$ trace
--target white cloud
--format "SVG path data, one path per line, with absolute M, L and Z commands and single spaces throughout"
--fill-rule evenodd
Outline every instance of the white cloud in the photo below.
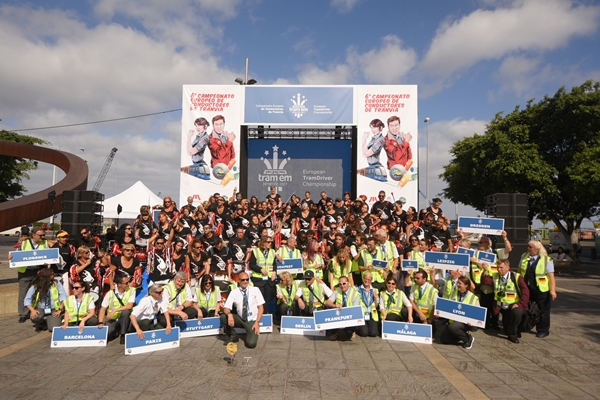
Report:
M 304 85 L 326 85 L 349 84 L 353 75 L 350 67 L 345 64 L 335 64 L 328 66 L 325 70 L 311 64 L 300 66 L 300 70 L 298 74 L 298 83 Z
M 358 4 L 360 0 L 332 0 L 331 2 L 332 6 L 340 11 L 340 12 L 345 13 L 350 11 Z
M 516 0 L 511 7 L 484 10 L 480 9 L 458 20 L 446 22 L 439 28 L 421 64 L 423 70 L 432 75 L 445 78 L 470 67 L 481 60 L 497 59 L 516 51 L 531 51 L 538 52 L 552 50 L 566 45 L 572 37 L 591 34 L 597 30 L 600 13 L 600 7 L 583 5 L 573 6 L 571 2 L 562 0 Z
M 399 84 L 401 79 L 415 66 L 417 59 L 416 52 L 412 49 L 403 49 L 401 39 L 394 35 L 388 35 L 382 39 L 381 47 L 374 49 L 362 54 L 358 54 L 353 50 L 349 51 L 348 63 L 357 63 L 362 74 L 367 82 L 378 84 Z

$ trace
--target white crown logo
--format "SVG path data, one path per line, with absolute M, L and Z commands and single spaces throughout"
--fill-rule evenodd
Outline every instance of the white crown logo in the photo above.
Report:
M 298 118 L 302 117 L 304 113 L 308 112 L 308 108 L 304 105 L 307 100 L 305 96 L 302 96 L 299 92 L 294 99 L 293 97 L 291 101 L 293 105 L 289 108 L 290 113 L 291 112 Z

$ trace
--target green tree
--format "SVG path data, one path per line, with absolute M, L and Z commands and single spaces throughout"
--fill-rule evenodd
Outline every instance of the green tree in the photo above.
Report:
M 30 179 L 29 172 L 37 169 L 38 165 L 37 161 L 22 158 L 0 155 L 0 202 L 4 202 L 23 195 L 27 190 L 22 184 L 23 179 Z M 1 129 L 0 134 L 0 141 L 8 141 L 34 145 L 35 144 L 47 144 L 48 142 L 38 138 L 19 134 Z
M 461 202 L 472 206 L 479 210 L 485 209 L 484 196 L 495 193 L 528 193 L 529 218 L 550 219 L 571 242 L 572 255 L 577 258 L 578 233 L 582 220 L 599 214 L 600 196 L 600 83 L 589 81 L 569 92 L 562 88 L 552 97 L 546 96 L 537 104 L 530 100 L 523 110 L 518 106 L 509 114 L 498 113 L 488 125 L 484 134 L 468 137 L 455 143 L 451 150 L 452 158 L 440 176 L 449 185 L 443 190 L 445 197 L 454 202 Z

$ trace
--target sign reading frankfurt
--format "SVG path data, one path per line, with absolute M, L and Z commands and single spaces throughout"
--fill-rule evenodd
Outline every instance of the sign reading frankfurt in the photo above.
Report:
M 140 339 L 137 335 L 137 333 L 126 334 L 125 339 L 125 355 L 131 355 L 176 348 L 180 346 L 180 331 L 179 327 L 172 327 L 170 334 L 166 334 L 166 329 L 153 330 L 144 332 L 144 339 Z
M 10 268 L 15 268 L 48 264 L 60 264 L 61 260 L 58 249 L 56 247 L 51 249 L 16 251 L 9 252 L 12 256 L 10 262 Z
M 425 263 L 428 268 L 432 268 L 450 270 L 459 270 L 463 271 L 468 270 L 470 262 L 470 258 L 468 254 L 451 253 L 443 252 L 439 252 L 425 251 Z
M 458 229 L 470 233 L 478 233 L 492 235 L 501 235 L 504 228 L 504 219 L 498 218 L 490 218 L 468 217 L 458 217 Z
M 360 326 L 364 325 L 364 315 L 361 306 L 354 306 L 352 307 L 346 307 L 339 309 L 330 309 L 317 311 L 313 312 L 317 330 L 325 329 L 342 328 L 356 326 Z
M 216 335 L 220 334 L 221 323 L 219 317 L 212 317 L 208 318 L 205 318 L 201 321 L 194 319 L 182 321 L 175 321 L 176 326 L 180 328 L 180 337 L 183 338 Z
M 438 297 L 435 308 L 435 313 L 437 316 L 461 322 L 484 329 L 486 319 L 487 309 L 482 307 L 467 304 Z
M 56 327 L 53 329 L 51 343 L 51 348 L 68 347 L 104 347 L 107 345 L 108 331 L 108 327 L 105 326 L 101 328 L 95 327 L 84 327 L 80 333 L 78 326 L 64 328 Z
M 389 321 L 383 321 L 382 332 L 382 339 L 400 341 L 429 344 L 432 344 L 432 325 Z
M 281 325 L 281 334 L 297 335 L 312 336 L 325 336 L 327 332 L 323 329 L 317 329 L 315 324 L 314 317 L 302 317 L 286 316 L 282 316 Z
M 301 273 L 303 272 L 302 258 L 295 258 L 293 259 L 286 259 L 281 263 L 278 261 L 276 261 L 277 265 L 277 273 L 279 274 L 282 272 L 286 271 L 292 274 Z

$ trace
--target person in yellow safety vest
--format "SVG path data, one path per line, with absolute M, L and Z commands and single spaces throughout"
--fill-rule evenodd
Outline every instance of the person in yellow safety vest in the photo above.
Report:
M 294 298 L 298 289 L 298 283 L 293 279 L 293 275 L 286 271 L 279 274 L 279 282 L 276 286 L 277 309 L 280 316 L 293 315 L 295 307 L 294 302 Z
M 461 274 L 458 270 L 449 270 L 448 273 L 450 275 L 443 279 L 443 286 L 437 291 L 441 291 L 442 298 L 447 299 L 452 299 L 456 295 L 458 288 L 458 280 Z
M 351 273 L 351 263 L 348 251 L 346 248 L 341 248 L 338 252 L 330 261 L 329 276 L 330 289 L 333 291 L 339 284 L 339 278 L 342 276 L 346 276 L 349 281 L 351 286 L 354 287 L 354 282 Z
M 214 285 L 214 278 L 210 275 L 203 275 L 200 281 L 200 287 L 195 287 L 195 296 L 196 300 L 195 305 L 198 311 L 198 318 L 200 321 L 204 318 L 217 316 L 222 307 L 220 287 Z M 234 280 L 231 282 L 237 285 Z
M 364 280 L 364 275 L 367 271 L 371 272 L 373 279 L 372 285 L 377 289 L 380 290 L 384 289 L 385 285 L 385 281 L 390 271 L 388 266 L 384 269 L 376 269 L 373 265 L 373 260 L 381 260 L 386 261 L 385 256 L 381 251 L 377 245 L 377 240 L 373 237 L 367 238 L 367 249 L 362 251 L 359 261 L 359 266 Z
M 79 281 L 74 283 L 72 287 L 74 294 L 68 297 L 65 302 L 65 312 L 63 318 L 63 324 L 61 328 L 66 329 L 67 326 L 79 326 L 79 330 L 82 331 L 85 326 L 97 326 L 98 320 L 95 314 L 95 309 L 96 307 L 93 298 L 89 292 L 90 288 L 86 282 Z
M 330 301 L 332 301 L 335 308 L 341 309 L 347 307 L 360 306 L 360 296 L 357 290 L 351 286 L 348 277 L 342 275 L 339 279 L 339 287 L 334 291 Z M 331 331 L 330 333 L 329 339 L 333 341 L 343 338 L 349 340 L 353 338 L 358 327 L 354 326 L 352 327 L 346 327 Z
M 288 259 L 302 259 L 302 252 L 296 248 L 297 244 L 297 240 L 295 236 L 291 236 L 287 239 L 287 243 L 279 248 L 276 253 L 276 259 L 281 263 Z M 292 274 L 292 279 L 301 279 L 301 274 Z
M 455 344 L 462 341 L 462 347 L 466 349 L 471 349 L 474 342 L 474 338 L 470 333 L 471 329 L 471 325 L 456 321 L 449 321 L 448 325 L 441 335 L 441 342 L 444 344 Z M 477 296 L 469 290 L 471 287 L 471 280 L 466 276 L 458 276 L 457 278 L 456 291 L 451 294 L 450 300 L 471 305 L 479 306 L 479 300 Z
M 363 309 L 365 325 L 358 327 L 357 334 L 362 337 L 377 337 L 379 334 L 379 315 L 378 311 L 379 297 L 379 291 L 371 285 L 372 280 L 372 276 L 370 272 L 365 272 L 363 279 L 363 283 L 357 288 L 358 292 L 361 297 L 361 305 Z
M 301 316 L 313 316 L 313 311 L 323 309 L 326 307 L 333 307 L 333 303 L 329 298 L 334 294 L 329 287 L 322 282 L 317 282 L 313 270 L 308 270 L 304 272 L 304 282 L 301 282 L 296 292 L 294 299 L 299 309 L 294 314 Z
M 354 283 L 358 284 L 362 282 L 362 275 L 358 264 L 360 256 L 362 251 L 366 249 L 366 236 L 362 233 L 357 234 L 355 239 L 355 243 L 350 246 L 350 253 L 352 260 L 352 264 L 351 269 Z
M 129 331 L 130 325 L 130 315 L 135 303 L 136 289 L 130 286 L 131 277 L 123 274 L 117 274 L 114 280 L 117 289 L 109 291 L 103 298 L 98 318 L 99 319 L 98 326 L 102 328 L 105 324 L 105 319 L 108 327 L 108 340 L 116 339 L 120 334 L 120 344 L 125 344 L 125 334 Z
M 18 296 L 18 301 L 19 323 L 24 323 L 29 317 L 29 310 L 24 305 L 24 301 L 26 293 L 32 282 L 34 277 L 36 276 L 40 269 L 44 267 L 43 265 L 33 265 L 35 266 L 21 267 L 17 268 L 18 274 L 19 289 Z M 26 251 L 48 249 L 56 242 L 45 240 L 45 230 L 41 228 L 33 228 L 30 238 L 24 238 L 20 243 L 19 251 Z M 12 260 L 12 255 L 9 252 L 8 259 Z
M 519 272 L 524 278 L 530 292 L 530 296 L 532 301 L 536 302 L 541 314 L 540 320 L 536 326 L 536 338 L 543 338 L 549 336 L 550 322 L 550 313 L 552 301 L 557 298 L 554 271 L 554 262 L 548 255 L 541 242 L 536 240 L 533 240 L 528 243 L 528 253 L 523 254 L 520 261 Z
M 519 338 L 521 335 L 523 318 L 528 308 L 530 292 L 523 277 L 510 271 L 510 263 L 508 259 L 499 259 L 497 263 L 498 272 L 491 275 L 488 272 L 488 268 L 484 266 L 484 272 L 482 278 L 482 283 L 487 284 L 492 284 L 494 288 L 494 300 L 495 298 L 494 311 L 495 314 L 502 313 L 502 323 L 504 331 L 510 341 L 514 343 L 519 343 Z
M 172 325 L 177 319 L 185 320 L 198 318 L 199 309 L 195 306 L 196 300 L 194 293 L 186 282 L 187 280 L 187 273 L 183 270 L 176 273 L 174 278 L 164 286 L 163 296 L 168 303 L 169 314 L 172 319 Z
M 53 328 L 61 325 L 60 317 L 64 308 L 64 302 L 67 297 L 62 285 L 55 280 L 55 274 L 52 268 L 43 268 L 40 272 L 33 280 L 31 285 L 26 294 L 24 301 L 24 305 L 30 312 L 31 319 L 35 327 L 37 332 L 47 329 L 52 333 Z
M 399 259 L 399 255 L 396 246 L 392 241 L 388 240 L 389 236 L 387 231 L 384 229 L 379 229 L 374 235 L 377 240 L 377 245 L 381 251 L 384 255 L 384 259 L 388 262 L 388 268 L 396 278 L 397 276 Z
M 413 307 L 413 318 L 415 322 L 431 324 L 433 333 L 436 331 L 436 327 L 433 323 L 435 318 L 434 310 L 438 295 L 438 290 L 433 285 L 428 282 L 428 274 L 424 269 L 420 269 L 414 273 L 414 282 L 415 282 L 411 288 L 410 301 Z M 403 309 L 403 318 L 406 318 L 405 309 Z
M 430 276 L 431 268 L 427 268 L 425 264 L 425 252 L 428 251 L 429 246 L 428 245 L 428 241 L 425 239 L 419 239 L 418 250 L 413 249 L 409 254 L 409 259 L 418 261 L 418 268 L 426 271 Z M 415 272 L 413 272 L 409 275 L 411 279 L 410 285 L 412 288 L 412 279 Z M 406 281 L 405 284 L 406 286 Z
M 395 321 L 405 321 L 411 323 L 413 322 L 413 307 L 410 301 L 406 296 L 403 291 L 397 288 L 397 281 L 394 277 L 390 277 L 385 281 L 386 290 L 381 292 L 379 300 L 379 304 L 382 320 Z
M 276 255 L 272 247 L 273 239 L 268 237 L 263 237 L 259 242 L 258 247 L 252 250 L 249 262 L 249 266 L 251 270 L 251 281 L 255 287 L 259 289 L 265 302 L 264 311 L 267 315 L 270 302 L 273 298 L 275 283 L 277 275 Z
M 318 241 L 313 239 L 308 242 L 305 253 L 302 254 L 303 260 L 304 271 L 313 271 L 315 277 L 320 280 L 324 280 L 324 274 L 323 270 L 325 266 L 324 264 L 323 257 L 319 253 L 321 249 L 321 246 Z

